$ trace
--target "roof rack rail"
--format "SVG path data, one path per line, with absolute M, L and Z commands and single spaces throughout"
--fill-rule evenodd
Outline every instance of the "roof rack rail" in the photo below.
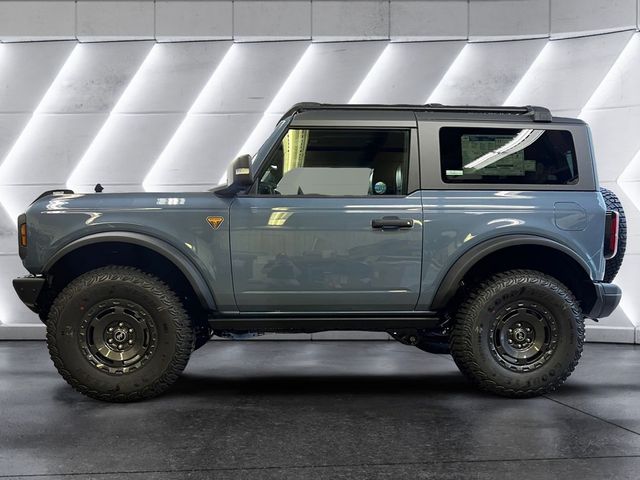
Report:
M 281 117 L 284 118 L 294 114 L 309 110 L 385 110 L 390 111 L 408 110 L 428 112 L 459 113 L 502 114 L 506 114 L 528 116 L 535 122 L 552 122 L 552 115 L 548 108 L 537 106 L 467 106 L 445 105 L 436 103 L 432 103 L 421 105 L 397 104 L 327 104 L 312 102 L 302 102 L 294 105 Z

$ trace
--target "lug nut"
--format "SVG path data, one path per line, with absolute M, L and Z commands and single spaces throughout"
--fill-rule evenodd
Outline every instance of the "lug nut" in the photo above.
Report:
M 112 344 L 114 343 L 114 339 L 111 338 L 107 341 Z
M 128 342 L 129 344 L 133 344 L 133 340 L 131 338 Z
M 111 332 L 115 329 L 113 327 L 109 327 L 108 331 Z
M 513 344 L 513 340 L 509 339 L 508 342 L 509 344 Z
M 118 325 L 119 327 L 123 327 L 124 325 L 121 321 Z
M 521 325 L 522 324 L 518 323 L 517 322 L 516 327 L 521 327 Z
M 508 332 L 511 333 L 514 331 L 510 328 L 509 330 L 508 328 Z
M 118 347 L 119 349 L 123 349 L 124 345 L 123 347 L 123 344 L 119 344 Z
M 531 328 L 527 327 L 526 330 L 526 332 L 531 332 Z
M 130 332 L 128 333 L 132 333 L 135 331 L 131 328 L 130 327 L 128 331 Z
M 531 342 L 531 339 L 529 338 L 526 339 L 527 342 Z

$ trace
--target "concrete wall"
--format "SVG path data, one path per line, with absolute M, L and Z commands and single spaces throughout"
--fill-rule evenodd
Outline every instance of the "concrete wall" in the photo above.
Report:
M 9 280 L 24 273 L 17 254 L 15 218 L 41 190 L 69 186 L 78 191 L 89 191 L 97 181 L 110 191 L 193 190 L 208 188 L 221 180 L 226 164 L 240 152 L 254 152 L 282 113 L 295 101 L 414 103 L 539 104 L 549 106 L 556 114 L 580 116 L 592 125 L 601 184 L 615 190 L 623 199 L 629 219 L 630 236 L 627 257 L 618 281 L 627 293 L 614 317 L 588 329 L 590 340 L 640 341 L 640 297 L 634 294 L 633 271 L 640 266 L 640 88 L 640 35 L 638 28 L 638 0 L 265 0 L 101 0 L 0 1 L 0 323 L 0 338 L 42 335 L 37 318 L 17 301 Z

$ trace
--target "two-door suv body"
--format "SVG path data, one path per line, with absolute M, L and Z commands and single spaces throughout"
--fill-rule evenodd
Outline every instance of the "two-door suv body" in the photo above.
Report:
M 13 280 L 20 298 L 46 322 L 48 346 L 56 368 L 75 389 L 99 399 L 122 401 L 151 397 L 167 388 L 185 367 L 191 353 L 214 335 L 238 338 L 268 332 L 313 332 L 325 330 L 384 330 L 403 343 L 431 352 L 451 353 L 462 372 L 483 389 L 508 396 L 532 396 L 558 387 L 574 369 L 582 350 L 585 317 L 600 318 L 609 315 L 620 301 L 621 290 L 611 282 L 621 264 L 625 216 L 614 195 L 599 188 L 588 126 L 580 120 L 554 117 L 541 107 L 473 107 L 382 105 L 331 105 L 303 103 L 286 113 L 253 159 L 242 155 L 230 166 L 228 184 L 208 191 L 184 193 L 102 193 L 44 192 L 18 220 L 20 255 L 31 276 Z

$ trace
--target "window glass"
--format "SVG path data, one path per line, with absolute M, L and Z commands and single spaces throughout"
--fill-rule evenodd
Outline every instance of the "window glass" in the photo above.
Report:
M 315 129 L 289 129 L 277 148 L 268 160 L 265 169 L 259 177 L 258 193 L 268 195 L 331 195 L 335 196 L 396 195 L 406 194 L 406 178 L 408 170 L 409 146 L 409 130 Z
M 562 184 L 576 183 L 578 177 L 575 150 L 570 132 L 566 131 L 529 128 L 523 129 L 508 129 L 453 127 L 440 128 L 440 148 L 442 175 L 443 181 L 450 183 Z

